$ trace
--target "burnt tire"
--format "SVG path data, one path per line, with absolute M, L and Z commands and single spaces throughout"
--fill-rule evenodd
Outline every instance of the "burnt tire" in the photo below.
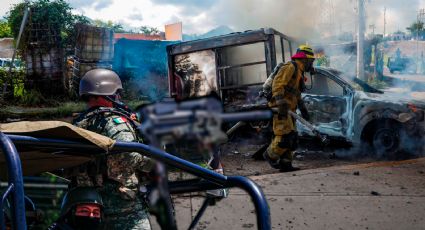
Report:
M 384 122 L 377 125 L 376 129 L 372 137 L 372 144 L 375 153 L 378 158 L 396 158 L 398 153 L 401 151 L 401 143 L 402 129 L 400 125 L 393 122 Z

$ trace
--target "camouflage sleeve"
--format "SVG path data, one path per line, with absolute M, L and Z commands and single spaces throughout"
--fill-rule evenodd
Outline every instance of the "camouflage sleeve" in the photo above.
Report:
M 113 139 L 118 141 L 133 142 L 137 142 L 137 138 L 136 134 L 134 130 L 128 122 L 120 122 L 120 116 L 111 116 L 106 118 L 106 124 L 104 128 L 105 135 Z M 126 165 L 127 167 L 130 166 L 135 170 L 146 172 L 150 172 L 153 166 L 153 162 L 151 159 L 144 156 L 136 152 L 131 153 L 114 155 L 114 159 L 119 161 Z

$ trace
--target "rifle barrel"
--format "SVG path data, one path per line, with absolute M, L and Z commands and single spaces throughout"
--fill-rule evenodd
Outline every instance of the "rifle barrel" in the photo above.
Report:
M 231 122 L 248 121 L 252 121 L 267 120 L 271 119 L 273 115 L 272 111 L 268 110 L 259 110 L 257 111 L 252 111 L 236 113 L 226 113 L 220 114 L 221 119 L 225 122 Z

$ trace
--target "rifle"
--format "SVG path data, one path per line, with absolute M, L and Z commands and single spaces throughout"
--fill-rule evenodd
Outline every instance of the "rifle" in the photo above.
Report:
M 161 102 L 145 106 L 136 111 L 137 115 L 142 118 L 141 125 L 136 128 L 147 138 L 150 144 L 158 148 L 163 148 L 163 146 L 170 146 L 184 141 L 194 143 L 198 143 L 199 151 L 206 151 L 213 152 L 215 147 L 227 140 L 227 135 L 222 129 L 222 122 L 229 122 L 250 121 L 261 120 L 268 120 L 272 118 L 272 111 L 253 111 L 237 113 L 223 113 L 222 103 L 214 97 L 206 97 L 200 99 L 184 101 L 178 103 L 173 101 Z M 169 194 L 167 173 L 165 167 L 159 166 L 160 170 L 155 174 L 161 178 L 152 184 L 150 194 L 157 196 L 156 198 L 148 195 L 151 207 L 156 215 L 158 221 L 162 229 L 176 229 L 173 207 Z M 195 218 L 190 227 L 194 227 L 199 218 Z M 209 203 L 212 198 L 207 196 L 205 204 Z

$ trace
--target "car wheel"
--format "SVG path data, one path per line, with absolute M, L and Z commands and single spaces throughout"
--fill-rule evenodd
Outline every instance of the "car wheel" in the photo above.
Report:
M 387 158 L 394 158 L 400 149 L 400 143 L 401 129 L 399 126 L 392 124 L 391 126 L 388 122 L 378 126 L 373 136 L 372 142 L 376 155 L 380 158 L 384 157 Z

